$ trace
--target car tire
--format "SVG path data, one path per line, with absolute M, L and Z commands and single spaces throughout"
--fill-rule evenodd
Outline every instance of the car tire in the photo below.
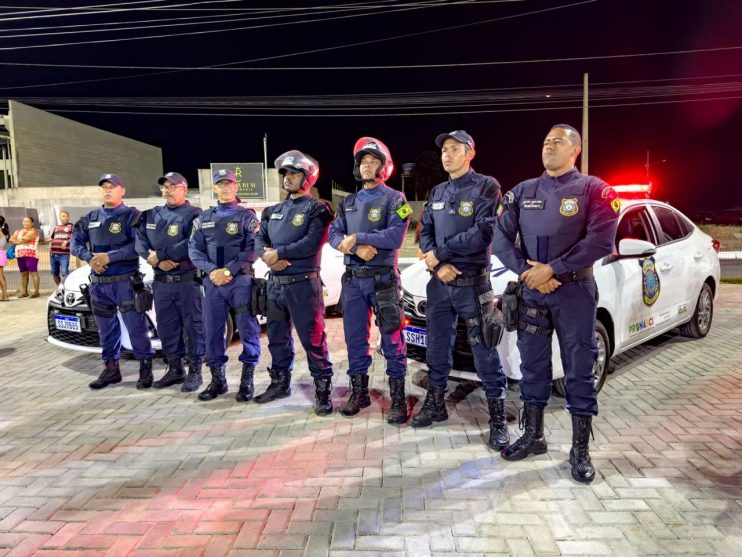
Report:
M 691 320 L 680 328 L 680 333 L 684 336 L 692 338 L 702 338 L 706 336 L 710 329 L 713 317 L 713 294 L 709 285 L 705 282 L 701 289 Z
M 232 315 L 228 313 L 227 317 L 225 329 L 225 338 L 228 346 L 231 341 L 234 337 L 235 333 L 234 322 Z
M 609 372 L 610 358 L 610 342 L 607 330 L 601 321 L 596 321 L 595 332 L 598 351 L 598 356 L 594 368 L 594 385 L 597 394 L 601 390 Z M 558 379 L 554 380 L 554 389 L 559 396 L 566 397 L 566 393 L 565 378 L 563 377 Z
M 334 316 L 341 317 L 343 316 L 343 311 L 342 294 L 338 300 L 338 303 L 333 306 L 330 307 L 329 310 Z

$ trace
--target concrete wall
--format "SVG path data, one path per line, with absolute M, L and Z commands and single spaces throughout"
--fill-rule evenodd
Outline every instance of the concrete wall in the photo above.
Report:
M 118 174 L 126 184 L 128 196 L 146 196 L 153 192 L 155 179 L 163 174 L 162 153 L 160 148 L 76 122 L 11 100 L 9 104 L 8 126 L 11 138 L 14 171 L 18 188 L 35 188 L 97 186 L 99 175 L 110 172 Z

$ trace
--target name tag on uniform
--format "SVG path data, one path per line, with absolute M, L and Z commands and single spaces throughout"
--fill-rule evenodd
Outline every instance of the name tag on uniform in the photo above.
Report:
M 214 228 L 216 223 L 213 221 L 202 222 L 202 228 Z
M 282 220 L 283 218 L 283 214 L 272 213 L 270 217 L 271 220 Z
M 434 202 L 431 207 L 433 211 L 434 210 L 441 210 L 445 208 L 445 202 Z
M 544 200 L 528 199 L 523 201 L 522 208 L 525 209 L 537 209 L 541 210 L 544 209 Z
M 157 226 L 155 223 L 147 223 L 146 225 L 146 229 L 156 230 Z
M 93 221 L 88 223 L 88 227 L 89 229 L 93 228 L 97 228 L 101 226 L 101 222 L 99 221 Z

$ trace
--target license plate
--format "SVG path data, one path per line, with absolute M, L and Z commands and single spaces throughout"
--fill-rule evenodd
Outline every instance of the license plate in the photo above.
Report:
M 80 318 L 75 316 L 63 316 L 55 315 L 55 325 L 56 329 L 61 330 L 82 333 Z
M 427 347 L 427 331 L 424 329 L 413 327 L 408 326 L 403 329 L 404 336 L 407 343 L 423 347 Z

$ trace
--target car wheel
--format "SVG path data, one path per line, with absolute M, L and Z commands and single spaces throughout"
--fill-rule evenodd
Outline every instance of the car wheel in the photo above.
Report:
M 231 341 L 234 337 L 235 331 L 234 326 L 234 322 L 231 314 L 228 314 L 227 317 L 225 329 L 225 338 L 228 346 Z
M 712 322 L 713 314 L 713 294 L 709 285 L 705 283 L 701 289 L 693 315 L 690 321 L 681 327 L 680 331 L 682 335 L 693 338 L 703 338 L 708 334 Z
M 610 340 L 606 328 L 600 321 L 596 321 L 595 333 L 598 355 L 593 369 L 594 379 L 594 385 L 596 392 L 600 392 L 605 381 L 608 371 L 610 359 Z M 564 377 L 554 380 L 554 388 L 558 395 L 566 398 L 566 392 L 565 379 Z

